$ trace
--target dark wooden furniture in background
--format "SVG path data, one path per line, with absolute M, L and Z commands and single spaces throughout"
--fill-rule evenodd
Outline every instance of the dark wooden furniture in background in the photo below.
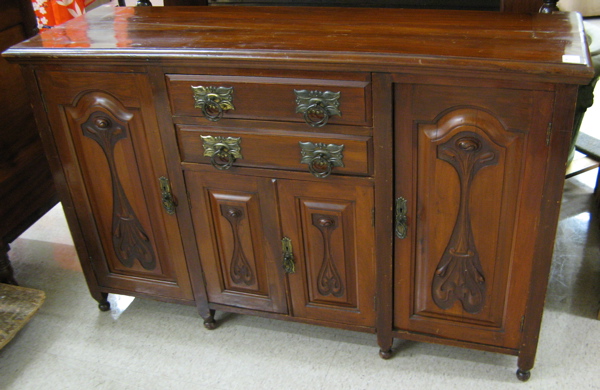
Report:
M 195 6 L 218 5 L 255 5 L 272 6 L 276 5 L 283 6 L 322 6 L 371 7 L 414 8 L 437 9 L 454 9 L 498 11 L 516 13 L 532 13 L 541 12 L 548 13 L 557 10 L 557 0 L 371 0 L 367 1 L 361 0 L 305 0 L 301 1 L 291 0 L 164 0 L 164 6 Z M 138 5 L 151 5 L 150 0 L 139 0 Z
M 30 104 L 30 98 L 26 90 L 19 66 L 10 63 L 0 58 L 0 240 L 0 282 L 16 284 L 8 256 L 9 244 L 58 201 L 51 174 L 41 143 Z M 36 34 L 37 28 L 31 2 L 26 0 L 5 0 L 0 3 L 0 52 L 19 42 Z
M 593 74 L 583 36 L 581 19 L 575 14 L 518 14 L 482 12 L 366 9 L 262 7 L 101 8 L 7 51 L 7 58 L 22 64 L 65 211 L 91 293 L 105 311 L 109 292 L 196 305 L 208 328 L 215 328 L 214 310 L 244 313 L 376 333 L 382 357 L 389 358 L 394 337 L 419 340 L 518 355 L 518 378 L 526 381 L 534 361 L 564 179 L 578 86 L 589 82 Z

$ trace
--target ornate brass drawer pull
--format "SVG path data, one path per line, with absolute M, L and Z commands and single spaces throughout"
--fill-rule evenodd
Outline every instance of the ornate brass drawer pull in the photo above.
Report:
M 401 239 L 406 238 L 408 231 L 407 205 L 407 201 L 404 197 L 400 197 L 396 199 L 395 222 L 395 232 L 397 237 Z
M 320 127 L 324 126 L 332 115 L 342 116 L 339 107 L 339 99 L 342 92 L 298 90 L 294 90 L 297 105 L 296 112 L 304 114 L 304 119 L 306 123 L 314 127 Z
M 241 137 L 224 137 L 202 136 L 204 151 L 204 156 L 211 157 L 211 163 L 216 169 L 223 170 L 229 169 L 232 166 L 236 159 L 242 159 L 240 142 L 241 144 Z
M 286 273 L 291 274 L 295 273 L 295 266 L 291 239 L 285 236 L 282 240 L 282 247 L 283 257 L 282 262 L 283 268 Z
M 173 215 L 175 212 L 176 203 L 171 191 L 169 180 L 163 176 L 158 179 L 160 187 L 162 203 L 164 208 L 168 214 Z
M 223 116 L 224 111 L 235 110 L 232 102 L 233 100 L 233 87 L 195 86 L 191 86 L 195 102 L 195 108 L 200 108 L 204 116 L 211 121 L 219 121 Z
M 324 178 L 330 175 L 334 167 L 344 167 L 343 160 L 343 153 L 344 145 L 327 144 L 321 143 L 303 142 L 299 142 L 301 149 L 301 163 L 306 163 L 310 172 L 316 177 L 320 178 Z

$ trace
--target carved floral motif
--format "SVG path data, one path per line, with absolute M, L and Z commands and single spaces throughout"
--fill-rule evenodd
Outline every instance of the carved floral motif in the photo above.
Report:
M 132 208 L 121 184 L 117 170 L 114 155 L 114 150 L 117 142 L 128 137 L 126 126 L 115 118 L 101 111 L 91 113 L 87 120 L 81 126 L 84 136 L 96 141 L 102 149 L 106 157 L 109 167 L 111 178 L 113 195 L 112 240 L 114 250 L 119 261 L 126 267 L 132 267 L 137 259 L 144 269 L 151 270 L 156 267 L 156 258 L 149 238 Z
M 473 235 L 469 210 L 472 182 L 478 171 L 484 167 L 497 164 L 499 153 L 487 142 L 477 134 L 470 132 L 461 132 L 437 147 L 438 158 L 449 163 L 457 171 L 460 184 L 460 200 L 458 216 L 451 237 L 444 253 L 437 267 L 433 278 L 432 289 L 433 300 L 441 309 L 450 309 L 457 300 L 461 302 L 465 311 L 473 314 L 482 311 L 485 301 L 486 283 Z
M 332 295 L 335 297 L 341 297 L 344 293 L 344 287 L 339 273 L 335 265 L 331 251 L 331 237 L 332 233 L 337 227 L 337 217 L 318 214 L 313 214 L 312 218 L 313 224 L 322 234 L 324 247 L 323 260 L 317 279 L 317 289 L 322 296 Z
M 233 234 L 234 246 L 230 267 L 230 275 L 233 282 L 237 284 L 243 283 L 249 286 L 255 283 L 255 276 L 242 248 L 239 231 L 241 221 L 244 216 L 243 209 L 238 208 L 227 205 L 221 205 L 221 212 L 223 216 L 231 225 Z

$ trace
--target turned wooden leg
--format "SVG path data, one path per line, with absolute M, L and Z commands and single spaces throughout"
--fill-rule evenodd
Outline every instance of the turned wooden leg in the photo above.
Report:
M 531 369 L 533 368 L 535 356 L 535 350 L 531 351 L 521 351 L 518 360 L 518 369 L 516 373 L 517 378 L 521 381 L 525 382 L 529 380 L 531 375 Z
M 99 304 L 98 307 L 100 311 L 109 311 L 111 306 L 107 299 L 108 297 L 108 293 L 101 293 L 101 299 L 98 299 Z
M 0 283 L 10 284 L 13 285 L 19 285 L 14 278 L 13 271 L 8 255 L 10 248 L 8 244 L 0 244 Z
M 391 358 L 393 354 L 392 351 L 393 339 L 394 338 L 389 335 L 383 335 L 379 334 L 378 337 L 378 343 L 380 347 L 379 355 L 381 358 L 386 360 Z
M 203 316 L 204 322 L 204 327 L 209 330 L 214 330 L 217 326 L 217 324 L 215 320 L 214 321 L 215 310 L 209 310 L 210 315 L 206 316 Z

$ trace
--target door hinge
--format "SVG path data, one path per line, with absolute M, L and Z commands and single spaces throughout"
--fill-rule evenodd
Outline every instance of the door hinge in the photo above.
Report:
M 375 217 L 376 219 L 375 212 L 375 208 L 372 208 L 372 227 L 375 227 Z
M 549 122 L 548 125 L 546 135 L 546 145 L 549 146 L 550 144 L 551 138 L 552 136 L 553 126 L 552 122 Z
M 186 191 L 186 192 L 188 203 L 189 208 L 192 209 L 191 195 L 190 195 L 189 191 Z
M 524 326 L 525 318 L 526 317 L 522 316 L 520 324 L 520 332 L 523 332 Z

